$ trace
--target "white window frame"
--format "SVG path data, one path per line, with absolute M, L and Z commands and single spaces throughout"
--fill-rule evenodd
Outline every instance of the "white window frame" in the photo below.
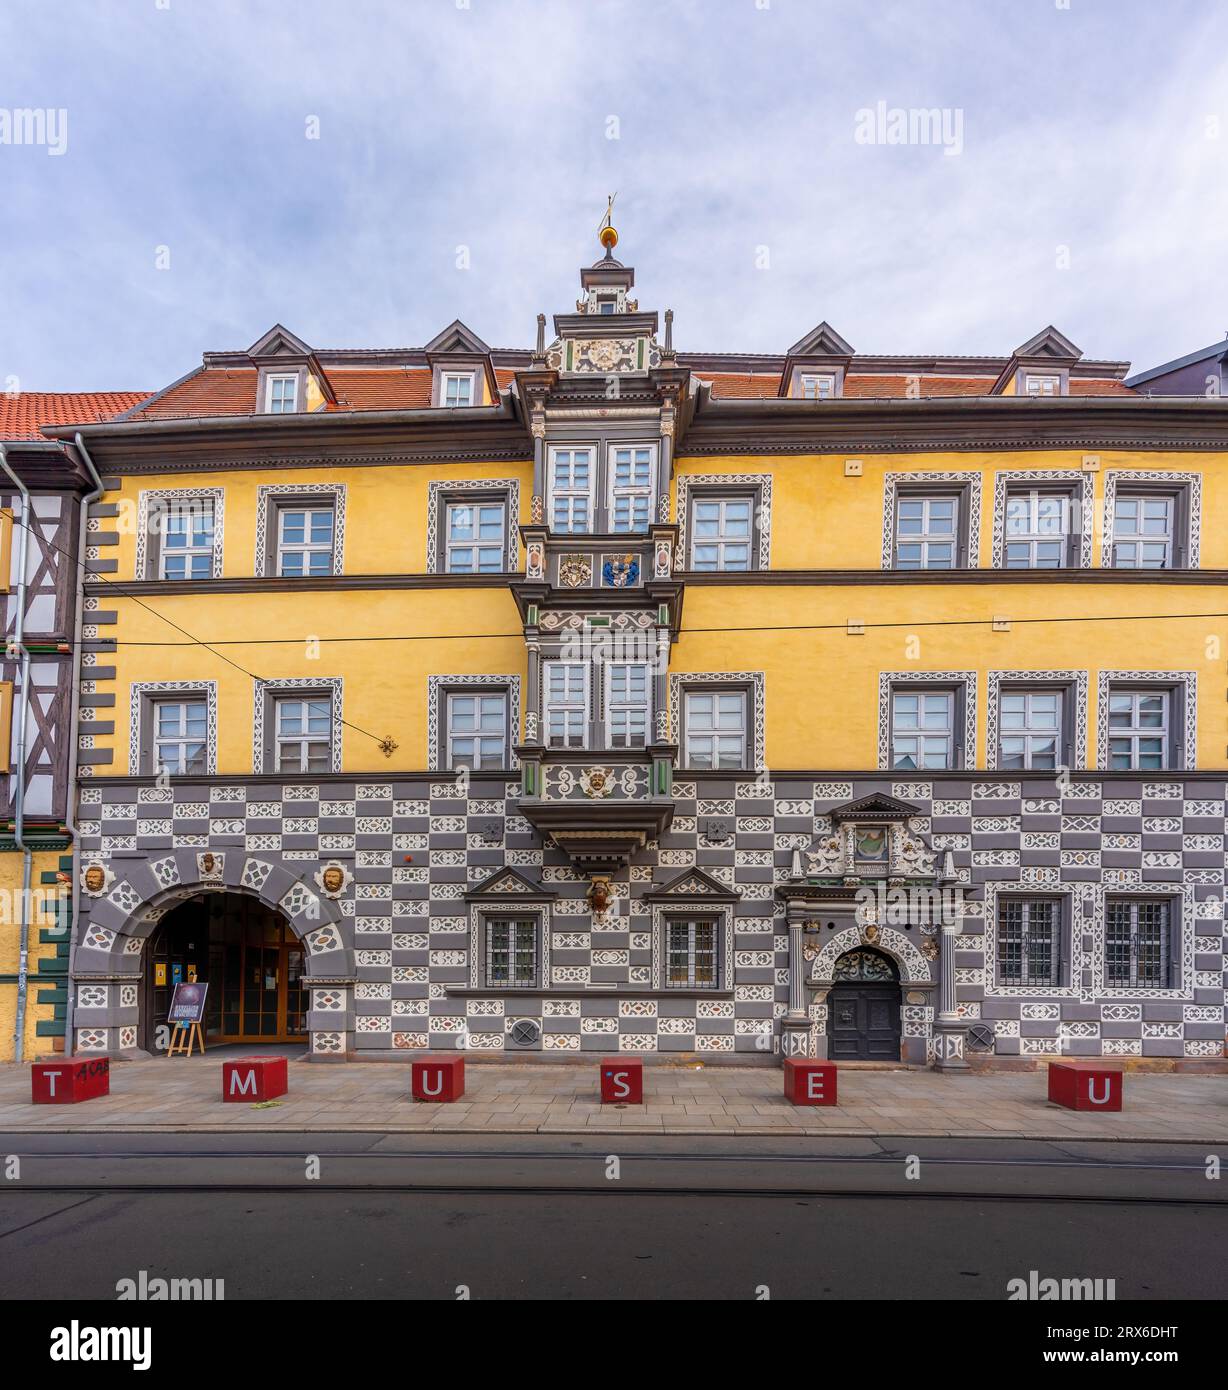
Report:
M 547 525 L 554 534 L 585 535 L 592 534 L 596 475 L 598 464 L 597 448 L 594 444 L 551 446 L 548 452 L 547 469 Z M 570 456 L 570 477 L 574 479 L 575 455 L 582 453 L 588 456 L 588 483 L 583 489 L 571 483 L 563 487 L 557 485 L 556 468 L 559 457 L 565 454 Z M 556 526 L 555 500 L 566 499 L 568 504 L 567 525 L 564 529 Z M 583 527 L 574 524 L 576 518 L 574 504 L 577 500 L 584 502 Z
M 1105 768 L 1109 770 L 1152 772 L 1170 770 L 1174 762 L 1174 721 L 1175 704 L 1174 691 L 1167 687 L 1137 687 L 1126 685 L 1110 685 L 1106 697 L 1109 703 L 1106 715 L 1106 745 L 1103 756 Z M 1158 697 L 1164 699 L 1163 722 L 1159 727 L 1143 726 L 1138 723 L 1138 710 L 1140 699 Z M 1153 740 L 1158 738 L 1161 744 L 1163 762 L 1159 768 L 1141 768 L 1139 764 L 1139 742 L 1145 740 Z M 1114 730 L 1112 722 L 1112 700 L 1126 696 L 1131 697 L 1131 723 L 1127 728 Z M 1128 768 L 1113 768 L 1113 741 L 1128 740 L 1130 747 Z
M 805 399 L 816 399 L 821 400 L 834 399 L 836 395 L 836 375 L 832 373 L 803 373 L 799 379 L 800 398 Z
M 693 493 L 690 499 L 690 551 L 688 565 L 691 571 L 698 573 L 731 572 L 751 572 L 754 567 L 756 497 L 750 494 L 715 494 Z M 745 504 L 749 511 L 747 535 L 743 538 L 726 534 L 726 508 L 731 504 Z M 717 521 L 718 535 L 714 538 L 700 538 L 697 534 L 699 508 L 706 505 L 718 507 Z M 696 557 L 696 550 L 701 546 L 717 549 L 717 560 L 715 566 L 700 569 Z M 746 551 L 746 566 L 731 566 L 726 563 L 726 547 L 743 546 Z
M 956 704 L 957 690 L 951 687 L 902 686 L 890 690 L 889 725 L 889 765 L 892 770 L 906 771 L 953 770 L 959 767 L 957 735 L 958 708 Z M 949 716 L 944 730 L 926 730 L 924 723 L 924 700 L 942 696 L 948 703 Z M 913 696 L 921 702 L 918 707 L 919 721 L 917 728 L 900 730 L 897 725 L 897 700 Z M 916 752 L 924 761 L 915 761 L 911 767 L 896 761 L 896 743 L 901 738 L 913 739 L 918 745 Z M 931 763 L 921 746 L 923 740 L 945 739 L 946 759 L 942 764 Z
M 901 490 L 896 497 L 893 522 L 894 540 L 893 568 L 904 570 L 953 570 L 961 568 L 961 530 L 963 519 L 964 493 L 957 491 L 936 491 L 932 493 L 918 490 Z M 951 502 L 953 506 L 953 526 L 950 533 L 933 533 L 930 529 L 930 508 L 934 502 Z M 918 502 L 922 504 L 922 532 L 906 537 L 900 531 L 901 510 L 905 505 Z M 931 565 L 930 560 L 930 545 L 949 545 L 951 549 L 951 560 L 949 565 Z M 921 546 L 921 563 L 916 565 L 900 560 L 901 545 Z
M 1177 529 L 1180 523 L 1180 497 L 1175 493 L 1141 490 L 1136 492 L 1118 487 L 1113 499 L 1112 531 L 1112 567 L 1118 569 L 1152 569 L 1171 570 L 1174 566 L 1177 543 Z M 1168 509 L 1168 529 L 1160 539 L 1143 531 L 1123 532 L 1119 527 L 1118 510 L 1123 502 L 1137 502 L 1141 514 L 1149 501 L 1163 501 Z M 1137 560 L 1133 563 L 1123 563 L 1119 558 L 1120 546 L 1129 545 L 1139 548 L 1163 544 L 1164 560 L 1162 565 L 1140 564 Z
M 151 732 L 150 747 L 155 775 L 165 767 L 172 776 L 196 776 L 207 774 L 210 769 L 209 744 L 209 702 L 207 693 L 202 691 L 198 694 L 189 692 L 176 696 L 156 696 L 150 699 L 150 715 L 153 725 Z M 162 710 L 176 708 L 183 712 L 180 722 L 186 731 L 164 738 L 160 734 Z M 189 736 L 186 732 L 187 717 L 186 711 L 189 705 L 199 705 L 203 711 L 205 731 L 199 738 Z M 188 767 L 185 752 L 188 745 L 199 745 L 201 765 L 197 768 Z M 176 766 L 172 768 L 161 756 L 163 746 L 176 748 L 177 753 Z
M 334 560 L 337 537 L 337 509 L 334 500 L 324 503 L 287 501 L 276 506 L 276 533 L 275 572 L 278 577 L 301 578 L 317 578 L 334 572 Z M 303 542 L 287 545 L 284 540 L 285 516 L 295 512 L 303 512 L 308 519 L 305 525 Z M 321 542 L 313 542 L 308 539 L 311 531 L 310 516 L 317 513 L 327 513 L 330 517 L 330 538 L 326 548 Z M 284 559 L 287 552 L 304 555 L 304 566 L 301 574 L 287 575 L 284 569 Z M 328 563 L 324 572 L 313 574 L 309 568 L 309 556 L 323 553 L 327 553 Z
M 1061 395 L 1061 374 L 1028 372 L 1024 376 L 1024 394 L 1028 396 L 1051 397 Z
M 605 707 L 605 748 L 646 748 L 653 738 L 653 665 L 643 662 L 609 662 L 603 664 Z M 643 741 L 638 743 L 626 742 L 614 744 L 616 716 L 628 716 L 637 711 L 643 712 Z M 644 694 L 643 699 L 632 699 L 627 692 L 619 698 L 615 697 L 615 672 L 624 672 L 624 692 L 630 691 L 631 671 L 643 672 Z M 629 732 L 623 735 L 629 738 Z
M 442 371 L 440 377 L 440 405 L 446 408 L 456 409 L 472 407 L 475 403 L 476 393 L 476 373 L 471 371 Z M 468 399 L 464 401 L 449 401 L 451 382 L 468 382 Z
M 734 770 L 750 766 L 754 753 L 750 743 L 750 729 L 752 692 L 742 688 L 697 685 L 682 688 L 682 710 L 684 745 L 684 763 L 685 767 L 716 770 L 725 769 Z M 736 731 L 741 746 L 738 764 L 719 762 L 718 739 L 734 737 L 733 729 L 722 729 L 719 722 L 719 700 L 723 697 L 737 697 L 741 703 L 742 720 L 740 729 Z M 692 710 L 692 701 L 698 698 L 710 698 L 714 700 L 712 725 L 695 730 Z M 698 764 L 694 762 L 694 747 L 700 739 L 709 744 L 711 761 Z
M 548 748 L 587 750 L 590 744 L 592 673 L 591 663 L 584 661 L 571 661 L 555 659 L 543 661 L 541 681 L 542 729 L 543 743 Z M 578 709 L 581 714 L 581 729 L 582 741 L 578 744 L 569 742 L 557 743 L 551 741 L 550 719 L 551 711 L 557 708 L 570 712 Z M 557 705 L 551 700 L 550 687 L 550 672 L 558 667 L 582 672 L 582 693 L 578 699 L 569 696 Z
M 1054 770 L 1062 765 L 1064 756 L 1064 734 L 1068 712 L 1066 706 L 1068 690 L 1059 686 L 1039 686 L 1033 687 L 1005 686 L 999 690 L 997 768 L 1001 770 Z M 1057 697 L 1057 725 L 1055 730 L 1039 729 L 1032 725 L 1032 703 L 1035 696 L 1051 696 Z M 1051 737 L 1054 744 L 1054 763 L 1052 768 L 1034 767 L 1033 759 L 1034 755 L 1033 744 Z M 1006 701 L 1021 697 L 1024 702 L 1024 723 L 1019 729 L 1007 729 L 1005 721 Z M 1023 768 L 1007 763 L 1003 744 L 1009 738 L 1023 740 Z
M 508 766 L 509 703 L 508 692 L 502 689 L 475 687 L 445 691 L 442 711 L 444 743 L 447 769 L 453 770 L 465 765 L 475 771 L 485 771 L 493 768 L 502 769 Z M 500 751 L 498 761 L 493 763 L 485 762 L 480 744 L 493 739 L 493 735 L 484 733 L 481 727 L 483 700 L 498 700 L 500 707 L 500 727 L 498 737 Z M 475 727 L 473 731 L 457 732 L 453 725 L 453 704 L 455 700 L 475 700 Z M 454 743 L 459 740 L 473 741 L 477 761 L 460 762 L 454 748 Z
M 286 413 L 299 413 L 299 400 L 300 378 L 297 373 L 271 373 L 266 378 L 265 403 L 265 413 L 281 414 Z M 286 384 L 290 384 L 289 405 L 287 409 L 284 393 L 280 403 L 275 402 L 275 387 Z
M 505 498 L 494 498 L 467 500 L 461 497 L 447 498 L 444 511 L 444 554 L 445 572 L 468 574 L 501 573 L 505 570 L 507 547 L 507 503 Z M 497 508 L 500 514 L 500 533 L 497 545 L 478 538 L 479 514 L 483 508 Z M 473 513 L 475 537 L 471 540 L 452 540 L 451 525 L 453 510 L 463 508 Z M 468 569 L 457 569 L 453 562 L 453 551 L 471 550 L 477 563 Z M 493 569 L 482 567 L 479 552 L 497 550 L 497 566 Z
M 606 490 L 608 531 L 612 534 L 645 535 L 654 521 L 658 450 L 656 444 L 641 442 L 613 441 L 608 444 L 606 456 Z M 648 480 L 646 486 L 633 482 L 620 486 L 617 482 L 617 455 L 620 451 L 630 453 L 631 478 L 634 479 L 638 453 L 647 453 Z M 636 499 L 645 499 L 643 528 L 630 525 L 622 528 L 616 524 L 616 511 L 618 500 L 624 497 L 628 499 L 629 519 L 634 522 Z
M 1074 504 L 1074 498 L 1066 492 L 1037 488 L 1026 490 L 1008 490 L 1004 502 L 1002 556 L 1002 568 L 1022 569 L 1061 568 L 1069 567 Z M 1039 513 L 1041 502 L 1057 500 L 1062 507 L 1062 530 L 1056 534 L 1040 529 Z M 1037 546 L 1052 545 L 1056 541 L 1060 548 L 1057 566 L 1039 565 L 1037 561 Z M 1012 533 L 1010 519 L 1012 506 L 1024 502 L 1027 507 L 1027 529 Z M 1027 565 L 1019 565 L 1010 563 L 1010 547 L 1027 545 Z
M 158 545 L 158 578 L 164 580 L 193 580 L 213 577 L 217 521 L 217 507 L 213 496 L 169 499 L 163 503 L 162 529 Z M 189 543 L 170 552 L 167 540 L 171 532 L 171 523 L 174 518 L 202 515 L 207 511 L 209 518 L 209 527 L 207 543 L 191 542 L 192 530 L 188 529 Z M 167 571 L 167 558 L 184 559 L 186 572 L 181 576 L 172 576 Z M 205 574 L 192 574 L 193 562 L 200 558 L 205 560 Z
M 272 755 L 274 771 L 298 774 L 332 771 L 336 712 L 331 690 L 323 688 L 318 690 L 304 689 L 300 691 L 279 693 L 273 696 L 273 728 Z M 292 704 L 307 706 L 311 704 L 325 704 L 328 712 L 328 728 L 323 736 L 312 735 L 308 732 L 298 735 L 284 734 L 282 728 L 283 708 Z M 298 750 L 298 766 L 283 766 L 282 749 L 296 746 Z M 322 748 L 325 764 L 323 768 L 310 768 L 310 750 L 313 746 Z M 310 714 L 305 710 L 304 719 L 309 720 Z

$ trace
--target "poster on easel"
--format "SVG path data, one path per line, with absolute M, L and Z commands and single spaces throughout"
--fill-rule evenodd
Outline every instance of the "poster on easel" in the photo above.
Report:
M 205 1049 L 203 1031 L 207 983 L 186 983 L 180 982 L 175 984 L 172 1000 L 168 1012 L 168 1022 L 171 1028 L 171 1035 L 167 1056 L 180 1054 L 190 1056 L 197 1045 L 202 1053 Z

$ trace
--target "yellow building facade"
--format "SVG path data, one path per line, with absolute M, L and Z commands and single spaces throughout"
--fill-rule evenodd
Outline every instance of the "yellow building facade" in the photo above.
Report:
M 558 1054 L 616 1050 L 762 1061 L 793 1053 L 959 1067 L 1004 1056 L 1218 1057 L 1223 1044 L 1225 723 L 1228 417 L 1219 401 L 1140 398 L 1124 384 L 1127 363 L 1090 361 L 1051 327 L 1003 358 L 906 358 L 859 355 L 825 323 L 776 358 L 677 352 L 611 249 L 581 276 L 581 298 L 530 351 L 494 352 L 459 322 L 411 353 L 320 352 L 278 326 L 245 353 L 207 353 L 198 370 L 112 422 L 52 433 L 104 480 L 91 514 L 79 711 L 80 847 L 71 1029 L 77 1051 L 127 1055 L 160 1047 L 174 984 L 208 983 L 210 1033 L 219 1040 L 302 1039 L 316 1058 L 378 1059 L 428 1047 Z

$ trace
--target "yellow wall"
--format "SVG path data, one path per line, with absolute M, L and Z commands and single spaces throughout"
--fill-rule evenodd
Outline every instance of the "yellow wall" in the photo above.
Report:
M 1138 668 L 1198 672 L 1199 767 L 1225 767 L 1225 656 L 1228 652 L 1228 619 L 1183 619 L 1165 622 L 1013 623 L 1010 632 L 993 632 L 988 625 L 994 617 L 1063 617 L 1138 614 L 1141 598 L 1150 614 L 1224 612 L 1222 592 L 1210 586 L 964 584 L 928 585 L 735 587 L 692 585 L 686 591 L 683 630 L 671 661 L 671 671 L 763 670 L 766 676 L 766 762 L 774 768 L 867 769 L 877 764 L 878 673 L 971 670 L 978 672 L 977 767 L 986 767 L 987 674 L 991 670 L 1080 670 L 1089 672 L 1089 761 L 1094 767 L 1097 672 Z M 867 624 L 865 636 L 847 636 L 849 619 Z M 975 626 L 927 627 L 926 622 L 974 621 Z M 837 630 L 770 630 L 780 628 L 835 624 Z
M 38 990 L 48 988 L 49 979 L 38 980 L 39 959 L 55 957 L 55 944 L 40 942 L 40 931 L 47 929 L 48 923 L 33 923 L 29 932 L 29 980 L 24 1033 L 24 1057 L 26 1061 L 53 1054 L 53 1038 L 36 1036 L 37 1021 L 53 1018 L 53 1005 L 37 1003 Z M 0 891 L 7 905 L 7 922 L 0 917 L 0 977 L 15 976 L 18 970 L 20 929 L 18 915 L 23 876 L 23 855 L 18 852 L 0 852 Z M 6 978 L 0 981 L 0 1061 L 13 1060 L 17 986 Z M 32 884 L 35 891 L 53 894 L 55 890 L 40 883 L 42 872 L 59 869 L 60 852 L 35 852 L 32 862 Z
M 676 476 L 736 473 L 773 475 L 773 494 L 770 561 L 772 569 L 880 569 L 881 560 L 885 475 L 902 472 L 921 480 L 929 472 L 981 473 L 980 567 L 992 567 L 994 472 L 1045 469 L 1081 473 L 1084 450 L 986 451 L 862 455 L 768 456 L 745 455 L 677 460 Z M 1161 470 L 1202 474 L 1201 568 L 1228 568 L 1228 452 L 1168 453 L 1163 454 L 1102 450 L 1091 455 L 1099 459 L 1099 470 L 1093 474 L 1094 566 L 1100 566 L 1101 518 L 1107 470 Z M 846 456 L 861 459 L 862 477 L 844 476 Z
M 977 765 L 985 766 L 986 677 L 989 670 L 1086 670 L 1089 674 L 1089 755 L 1094 766 L 1097 672 L 1127 669 L 1195 671 L 1199 674 L 1199 767 L 1225 767 L 1224 651 L 1228 651 L 1228 625 L 1218 619 L 1024 623 L 1031 618 L 1213 613 L 1226 607 L 1216 586 L 1173 583 L 1049 581 L 883 583 L 871 572 L 863 582 L 839 586 L 689 584 L 673 672 L 761 670 L 766 673 L 768 766 L 859 770 L 876 765 L 879 672 L 978 671 Z M 148 597 L 148 606 L 204 641 L 245 639 L 224 652 L 262 678 L 343 677 L 345 720 L 400 746 L 386 761 L 371 738 L 346 726 L 343 737 L 343 767 L 364 772 L 423 770 L 427 765 L 427 676 L 434 674 L 521 674 L 527 665 L 516 606 L 506 588 L 452 587 L 220 594 L 209 591 Z M 741 456 L 677 460 L 676 475 L 771 473 L 773 480 L 771 570 L 880 569 L 886 473 L 982 472 L 980 567 L 991 567 L 995 472 L 1002 470 L 1082 471 L 1081 450 L 862 455 L 863 476 L 845 477 L 843 456 Z M 425 573 L 428 484 L 514 477 L 520 482 L 521 521 L 529 517 L 532 466 L 526 462 L 392 467 L 252 470 L 123 479 L 119 579 L 132 577 L 136 550 L 131 518 L 139 491 L 192 486 L 225 488 L 224 576 L 238 579 L 258 573 L 255 552 L 257 487 L 263 483 L 344 482 L 346 489 L 345 574 Z M 133 682 L 216 680 L 219 694 L 219 772 L 242 773 L 252 770 L 252 680 L 200 647 L 138 646 L 181 639 L 153 613 L 116 593 L 103 601 L 118 610 L 116 670 L 116 735 L 94 740 L 116 754 L 98 773 L 128 773 L 128 719 Z M 1202 475 L 1201 566 L 1228 569 L 1228 453 L 1134 453 L 1104 450 L 1094 473 L 1095 566 L 1100 562 L 1100 513 L 1107 470 L 1169 470 Z M 439 640 L 331 643 L 326 639 L 390 634 Z M 987 623 L 1000 615 L 1016 621 L 1010 633 L 993 633 Z M 867 624 L 867 636 L 846 636 L 849 619 Z M 970 626 L 926 627 L 925 623 L 962 621 Z M 305 645 L 311 636 L 322 639 L 318 655 Z

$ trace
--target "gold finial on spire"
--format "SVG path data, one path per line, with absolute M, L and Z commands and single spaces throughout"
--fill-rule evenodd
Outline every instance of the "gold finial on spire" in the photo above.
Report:
M 606 248 L 607 254 L 612 253 L 613 248 L 617 245 L 619 238 L 618 233 L 612 223 L 612 208 L 617 192 L 608 196 L 607 212 L 599 228 L 599 240 L 602 246 Z

